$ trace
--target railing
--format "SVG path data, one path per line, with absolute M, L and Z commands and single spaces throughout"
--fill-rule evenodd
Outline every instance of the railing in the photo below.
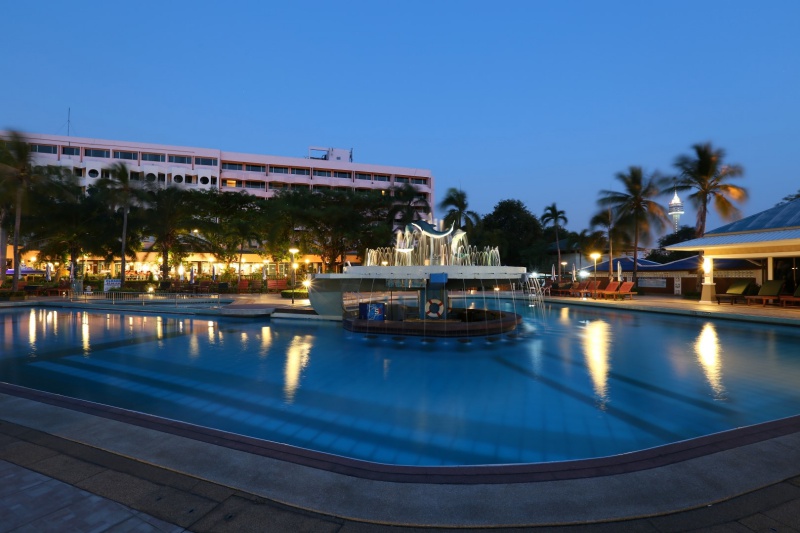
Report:
M 190 306 L 200 304 L 212 304 L 219 305 L 221 295 L 214 293 L 185 293 L 151 292 L 144 293 L 111 291 L 107 292 L 79 292 L 69 291 L 69 299 L 73 301 L 91 303 L 103 303 L 113 305 L 161 305 Z

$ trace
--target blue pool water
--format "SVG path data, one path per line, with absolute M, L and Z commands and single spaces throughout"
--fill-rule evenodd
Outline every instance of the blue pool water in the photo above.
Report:
M 251 321 L 39 308 L 0 311 L 0 377 L 2 381 L 343 456 L 384 463 L 415 465 L 493 464 L 542 462 L 615 455 L 800 413 L 800 329 L 644 313 L 553 306 L 535 312 L 517 303 L 515 309 L 525 317 L 518 336 L 470 341 L 365 336 L 344 331 L 339 324 L 301 321 Z

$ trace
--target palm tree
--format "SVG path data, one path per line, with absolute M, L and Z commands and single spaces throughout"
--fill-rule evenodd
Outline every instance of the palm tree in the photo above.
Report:
M 641 167 L 631 166 L 627 173 L 621 172 L 614 176 L 623 184 L 623 190 L 619 192 L 607 190 L 600 191 L 601 197 L 597 202 L 601 207 L 613 210 L 617 225 L 632 227 L 634 235 L 634 259 L 633 281 L 637 281 L 638 266 L 637 262 L 639 242 L 647 243 L 652 236 L 653 227 L 661 231 L 670 224 L 663 206 L 653 199 L 661 194 L 662 179 L 655 173 L 646 179 Z
M 674 166 L 681 170 L 677 180 L 677 190 L 696 190 L 688 198 L 697 209 L 696 237 L 701 237 L 705 234 L 706 222 L 709 202 L 713 202 L 714 209 L 724 220 L 728 221 L 740 218 L 740 211 L 733 205 L 732 201 L 739 202 L 745 201 L 748 196 L 747 189 L 726 182 L 730 179 L 742 176 L 745 170 L 739 165 L 735 164 L 727 165 L 723 164 L 725 153 L 723 149 L 714 149 L 710 143 L 692 145 L 694 156 L 681 155 L 676 159 Z
M 468 209 L 467 194 L 462 190 L 454 188 L 449 188 L 446 193 L 444 198 L 439 205 L 440 209 L 444 210 L 449 208 L 444 218 L 445 227 L 453 224 L 460 229 L 463 227 L 469 234 L 480 221 L 480 216 L 475 212 Z
M 109 170 L 109 176 L 101 178 L 96 185 L 102 196 L 106 198 L 110 207 L 122 209 L 122 225 L 121 248 L 120 256 L 121 260 L 120 286 L 124 288 L 126 271 L 126 258 L 128 250 L 128 217 L 131 207 L 142 202 L 144 198 L 143 190 L 136 181 L 131 180 L 129 169 L 123 162 L 116 162 Z
M 404 228 L 408 224 L 420 218 L 420 213 L 427 214 L 431 211 L 430 206 L 424 195 L 420 193 L 410 184 L 405 184 L 399 187 L 396 186 L 391 189 L 393 195 L 394 203 L 388 214 L 390 223 L 393 227 L 393 231 L 397 227 Z
M 180 256 L 186 246 L 193 242 L 192 230 L 196 224 L 194 220 L 194 192 L 173 187 L 167 187 L 150 193 L 148 201 L 147 218 L 144 229 L 154 240 L 153 248 L 161 252 L 162 256 L 162 279 L 168 279 L 170 270 L 169 255 Z
M 620 248 L 624 245 L 629 245 L 631 240 L 630 235 L 625 232 L 625 228 L 617 225 L 612 209 L 608 208 L 603 208 L 590 219 L 590 225 L 592 228 L 599 227 L 604 229 L 606 239 L 608 243 L 609 255 L 609 268 L 608 277 L 613 278 L 613 250 L 615 247 Z
M 558 230 L 560 222 L 567 223 L 568 221 L 565 215 L 565 211 L 557 209 L 556 202 L 545 208 L 544 212 L 540 220 L 542 224 L 545 228 L 548 224 L 554 226 L 557 249 L 559 276 L 559 281 L 561 278 L 561 256 Z
M 53 176 L 61 173 L 51 168 L 33 166 L 31 148 L 26 138 L 20 133 L 16 131 L 11 131 L 8 138 L 0 147 L 0 172 L 3 182 L 2 190 L 12 201 L 14 217 L 13 244 L 13 254 L 14 274 L 12 280 L 12 291 L 17 291 L 19 286 L 21 257 L 20 239 L 22 220 L 22 216 L 26 198 L 34 188 L 41 185 L 46 191 L 48 182 L 57 183 Z M 1 268 L 6 269 L 4 263 Z

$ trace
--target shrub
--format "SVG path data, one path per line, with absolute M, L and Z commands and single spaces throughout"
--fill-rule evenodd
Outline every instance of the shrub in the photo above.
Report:
M 281 291 L 281 297 L 287 299 L 291 299 L 294 292 L 294 299 L 308 299 L 308 291 L 304 288 L 301 289 L 297 289 L 291 290 L 293 289 L 285 290 Z

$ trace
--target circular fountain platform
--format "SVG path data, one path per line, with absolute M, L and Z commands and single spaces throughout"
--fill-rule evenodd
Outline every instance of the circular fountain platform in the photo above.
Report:
M 512 331 L 522 322 L 522 318 L 519 314 L 502 311 L 471 309 L 458 314 L 456 318 L 423 320 L 419 319 L 409 319 L 400 321 L 392 320 L 372 320 L 353 318 L 343 318 L 343 326 L 346 330 L 361 333 L 434 337 L 465 337 L 495 335 Z

